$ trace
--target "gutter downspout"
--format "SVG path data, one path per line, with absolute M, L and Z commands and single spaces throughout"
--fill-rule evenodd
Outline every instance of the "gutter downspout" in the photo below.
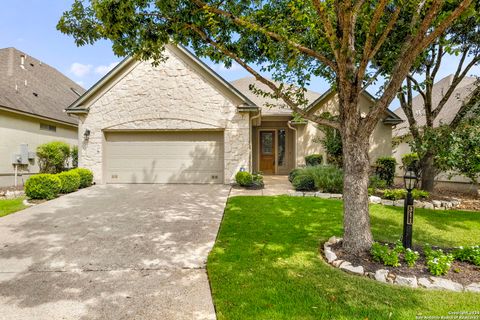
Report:
M 289 122 L 288 120 L 287 125 L 288 127 L 295 132 L 295 137 L 294 141 L 295 145 L 294 152 L 294 168 L 297 168 L 297 164 L 298 146 L 298 135 L 297 128 L 293 127 L 290 120 Z
M 261 117 L 261 111 L 259 110 L 257 115 L 254 116 L 250 118 L 250 141 L 249 145 L 250 151 L 250 162 L 249 164 L 250 168 L 250 172 L 252 173 L 254 172 L 253 167 L 253 120 L 257 119 Z

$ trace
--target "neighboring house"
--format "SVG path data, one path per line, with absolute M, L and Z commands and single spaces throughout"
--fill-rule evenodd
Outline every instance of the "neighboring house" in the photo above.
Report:
M 434 122 L 434 127 L 444 124 L 449 124 L 455 117 L 463 103 L 471 94 L 477 85 L 477 78 L 473 77 L 465 77 L 459 84 L 437 117 Z M 449 75 L 433 85 L 432 92 L 432 106 L 437 106 L 439 102 L 447 91 L 451 84 L 453 79 L 453 75 Z M 424 126 L 426 122 L 423 99 L 420 94 L 413 98 L 413 112 L 419 127 Z M 458 183 L 470 183 L 467 178 L 458 175 L 451 177 L 446 173 L 441 173 L 436 177 L 437 185 L 445 187 L 451 187 L 450 183 L 457 183 L 455 188 L 459 187 Z M 406 121 L 394 128 L 393 136 L 401 141 L 403 137 L 410 135 L 409 124 L 403 111 L 400 107 L 393 112 Z M 397 176 L 403 175 L 403 169 L 400 167 L 402 155 L 412 152 L 407 142 L 400 142 L 394 147 L 393 154 L 397 161 Z
M 79 119 L 79 165 L 93 170 L 96 183 L 231 183 L 238 170 L 260 171 L 266 174 L 286 174 L 295 167 L 304 164 L 304 155 L 323 152 L 322 144 L 313 142 L 321 133 L 311 122 L 292 123 L 292 112 L 278 104 L 273 108 L 264 107 L 265 100 L 252 94 L 248 89 L 251 78 L 241 79 L 230 84 L 214 72 L 186 49 L 169 45 L 166 49 L 167 61 L 155 67 L 150 63 L 127 58 L 67 109 L 68 114 L 75 114 Z M 389 112 L 378 126 L 372 143 L 372 156 L 391 155 L 391 127 L 402 120 Z M 332 91 L 322 96 L 313 92 L 307 92 L 307 96 L 313 103 L 310 108 L 315 109 L 335 104 L 335 95 Z M 372 98 L 365 94 L 362 104 L 366 111 L 372 103 Z
M 38 145 L 51 141 L 64 141 L 72 145 L 76 145 L 78 141 L 77 126 L 77 120 L 64 112 L 65 107 L 69 105 L 81 95 L 85 90 L 52 67 L 14 48 L 0 49 L 0 186 L 10 186 L 15 184 L 15 170 L 18 174 L 18 184 L 23 183 L 26 177 L 34 173 L 38 173 L 38 165 L 34 153 Z

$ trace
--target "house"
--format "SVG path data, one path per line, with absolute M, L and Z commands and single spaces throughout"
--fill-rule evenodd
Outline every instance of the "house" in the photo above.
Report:
M 84 89 L 52 67 L 14 48 L 0 49 L 0 186 L 11 186 L 15 184 L 15 171 L 20 185 L 30 174 L 38 173 L 38 166 L 34 154 L 37 146 L 50 141 L 64 141 L 72 145 L 76 145 L 78 141 L 77 128 L 77 120 L 64 112 L 65 107 L 69 105 L 85 92 Z
M 446 103 L 434 122 L 434 127 L 438 127 L 441 124 L 448 124 L 452 122 L 462 105 L 475 89 L 478 84 L 476 77 L 465 77 L 457 86 Z M 405 121 L 394 128 L 393 135 L 399 142 L 394 146 L 393 155 L 397 161 L 397 176 L 403 175 L 403 169 L 400 167 L 402 155 L 412 152 L 408 142 L 403 141 L 402 137 L 408 136 L 410 134 L 408 121 L 406 119 L 406 115 L 400 107 L 393 112 Z M 438 175 L 435 179 L 438 187 L 459 189 L 457 188 L 465 188 L 470 189 L 469 180 L 463 176 L 457 175 L 451 177 L 448 173 L 444 172 Z M 450 86 L 453 80 L 454 75 L 449 75 L 434 84 L 432 88 L 432 105 L 436 107 Z M 421 95 L 416 95 L 412 101 L 412 107 L 415 118 L 419 127 L 424 126 L 426 122 L 423 99 Z
M 79 165 L 91 169 L 98 183 L 231 183 L 238 170 L 260 171 L 266 174 L 286 174 L 295 167 L 304 164 L 304 156 L 311 153 L 324 153 L 321 144 L 313 142 L 321 133 L 314 124 L 307 122 L 293 123 L 291 111 L 279 104 L 272 108 L 264 107 L 265 101 L 248 91 L 252 78 L 241 79 L 232 83 L 227 82 L 183 47 L 168 45 L 165 54 L 169 59 L 155 67 L 149 63 L 127 58 L 69 107 L 66 112 L 79 118 Z M 390 112 L 378 126 L 372 145 L 372 156 L 391 155 L 391 126 L 401 120 Z M 313 92 L 307 92 L 307 97 L 315 102 L 309 107 L 318 109 L 335 103 L 335 93 L 330 91 L 322 96 Z M 366 94 L 362 103 L 366 111 L 372 103 L 372 98 Z

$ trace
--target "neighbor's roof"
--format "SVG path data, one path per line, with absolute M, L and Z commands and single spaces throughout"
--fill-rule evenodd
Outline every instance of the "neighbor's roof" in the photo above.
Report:
M 271 92 L 270 88 L 264 84 L 260 82 L 253 77 L 245 77 L 240 79 L 232 81 L 231 83 L 236 89 L 244 94 L 258 106 L 262 109 L 262 115 L 292 115 L 292 110 L 281 100 L 276 100 L 269 97 L 258 96 L 248 88 L 251 86 L 249 85 L 254 84 L 256 88 L 266 92 Z M 305 97 L 310 103 L 314 101 L 320 97 L 319 93 L 313 91 L 307 90 L 305 93 Z
M 448 124 L 454 119 L 462 104 L 470 95 L 477 86 L 477 79 L 474 77 L 465 77 L 459 84 L 446 103 L 434 122 L 435 127 L 441 123 Z M 436 107 L 452 83 L 453 75 L 449 75 L 433 85 L 432 92 L 432 104 L 434 108 Z M 424 126 L 426 122 L 424 107 L 424 102 L 422 96 L 419 94 L 413 98 L 413 113 L 419 126 Z M 408 125 L 408 121 L 404 121 L 401 125 L 397 126 L 393 133 L 393 136 L 402 136 L 409 133 Z M 399 117 L 406 120 L 406 116 L 400 106 L 399 108 L 394 111 Z
M 0 49 L 0 107 L 8 110 L 38 116 L 65 123 L 75 125 L 77 124 L 77 119 L 68 116 L 63 109 L 69 105 L 85 92 L 83 88 L 54 68 L 32 57 L 17 49 L 11 47 L 9 48 Z M 25 59 L 22 68 L 22 55 Z
M 243 105 L 237 107 L 246 110 L 250 110 L 255 111 L 259 108 L 246 96 L 214 71 L 206 64 L 195 55 L 182 45 L 166 45 L 172 50 L 178 50 L 178 52 L 183 54 L 199 67 L 214 78 L 217 82 L 240 100 L 242 101 Z M 66 108 L 67 113 L 86 113 L 88 111 L 83 104 L 96 95 L 104 85 L 106 85 L 110 80 L 120 76 L 125 68 L 132 63 L 138 62 L 132 57 L 127 57 L 95 84 L 90 89 L 68 106 Z

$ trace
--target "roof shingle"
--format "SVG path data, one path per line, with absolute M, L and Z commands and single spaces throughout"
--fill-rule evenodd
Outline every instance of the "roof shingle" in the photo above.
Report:
M 57 121 L 65 122 L 71 124 L 77 124 L 77 120 L 67 115 L 63 110 L 85 92 L 83 88 L 67 77 L 52 67 L 14 48 L 8 48 L 0 49 L 0 107 L 48 118 Z

